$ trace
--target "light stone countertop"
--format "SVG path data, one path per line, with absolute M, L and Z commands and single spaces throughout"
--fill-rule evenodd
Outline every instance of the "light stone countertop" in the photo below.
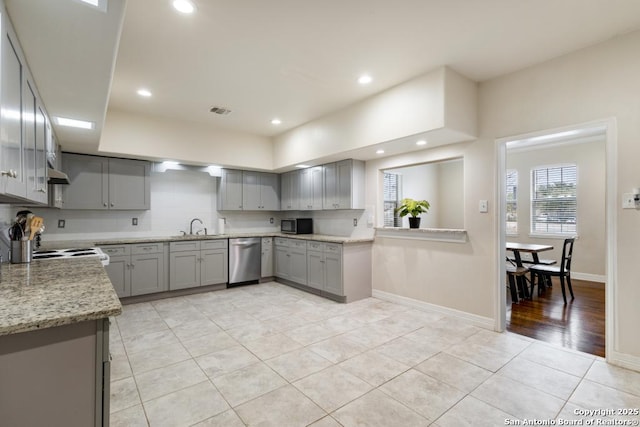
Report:
M 278 232 L 260 232 L 258 233 L 233 233 L 213 235 L 160 236 L 156 237 L 142 237 L 86 240 L 52 241 L 43 240 L 41 249 L 56 249 L 76 247 L 84 247 L 129 244 L 166 242 L 200 240 L 210 240 L 234 238 L 249 237 L 279 237 L 304 240 L 309 240 L 333 243 L 347 244 L 366 243 L 373 243 L 374 238 L 356 238 L 314 234 L 304 234 L 298 235 L 286 234 Z
M 55 259 L 35 260 L 27 264 L 2 264 L 0 286 L 0 336 L 18 333 L 104 318 L 121 314 L 122 306 L 102 264 L 97 258 L 82 258 L 80 259 Z

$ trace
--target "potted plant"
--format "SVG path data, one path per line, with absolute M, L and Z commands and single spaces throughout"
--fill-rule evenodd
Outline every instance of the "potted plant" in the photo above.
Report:
M 419 228 L 420 224 L 420 214 L 428 212 L 430 205 L 428 201 L 424 200 L 416 200 L 409 198 L 403 198 L 400 205 L 396 210 L 401 218 L 407 215 L 412 215 L 409 219 L 409 224 L 410 228 Z

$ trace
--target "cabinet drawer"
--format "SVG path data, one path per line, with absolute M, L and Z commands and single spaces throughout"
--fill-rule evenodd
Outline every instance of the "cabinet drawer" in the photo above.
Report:
M 200 242 L 201 244 L 201 249 L 205 250 L 206 249 L 226 249 L 228 246 L 228 240 L 226 239 L 218 239 L 216 240 L 205 240 Z
M 341 254 L 342 250 L 342 246 L 341 244 L 331 243 L 326 243 L 325 246 L 325 252 L 330 253 Z
M 294 248 L 302 249 L 306 249 L 307 245 L 307 241 L 305 240 L 292 240 L 294 239 L 290 240 L 289 247 Z
M 113 246 L 101 246 L 100 248 L 102 251 L 110 256 L 126 256 L 130 255 L 130 246 L 128 245 L 115 245 Z
M 200 250 L 200 241 L 180 241 L 178 242 L 170 242 L 170 251 L 172 252 L 187 251 Z
M 307 248 L 308 250 L 317 251 L 324 251 L 324 243 L 319 242 L 315 241 L 307 241 Z
M 290 239 L 278 237 L 276 237 L 275 240 L 275 245 L 277 246 L 281 246 L 288 247 L 289 245 Z
M 137 244 L 131 245 L 131 254 L 134 255 L 142 254 L 157 253 L 163 253 L 163 242 L 159 242 L 155 243 Z

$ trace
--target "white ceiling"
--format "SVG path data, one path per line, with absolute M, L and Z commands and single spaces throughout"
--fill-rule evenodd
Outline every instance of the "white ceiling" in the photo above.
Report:
M 620 0 L 384 0 L 194 0 L 198 11 L 192 15 L 181 15 L 171 8 L 171 0 L 128 0 L 118 48 L 124 0 L 109 0 L 108 14 L 96 11 L 76 0 L 5 0 L 33 73 L 50 114 L 97 121 L 98 131 L 68 131 L 56 126 L 56 132 L 63 145 L 81 151 L 95 151 L 108 100 L 109 108 L 202 123 L 254 134 L 272 136 L 339 109 L 445 64 L 473 80 L 482 81 L 535 64 L 640 28 L 640 0 Z M 226 117 L 208 113 L 211 106 L 224 106 L 234 111 Z M 356 78 L 365 71 L 375 79 L 369 86 L 358 86 Z M 153 91 L 152 98 L 142 99 L 134 93 L 141 86 Z M 282 120 L 280 127 L 269 124 L 274 116 Z M 115 71 L 110 73 L 117 48 Z

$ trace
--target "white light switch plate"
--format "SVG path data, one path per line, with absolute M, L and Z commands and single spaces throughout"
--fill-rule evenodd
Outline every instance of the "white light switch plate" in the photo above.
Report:
M 634 199 L 634 194 L 632 193 L 624 193 L 622 196 L 622 208 L 625 209 L 635 209 L 636 205 Z
M 480 213 L 487 213 L 488 211 L 488 201 L 486 200 L 480 200 L 479 205 L 479 209 Z

